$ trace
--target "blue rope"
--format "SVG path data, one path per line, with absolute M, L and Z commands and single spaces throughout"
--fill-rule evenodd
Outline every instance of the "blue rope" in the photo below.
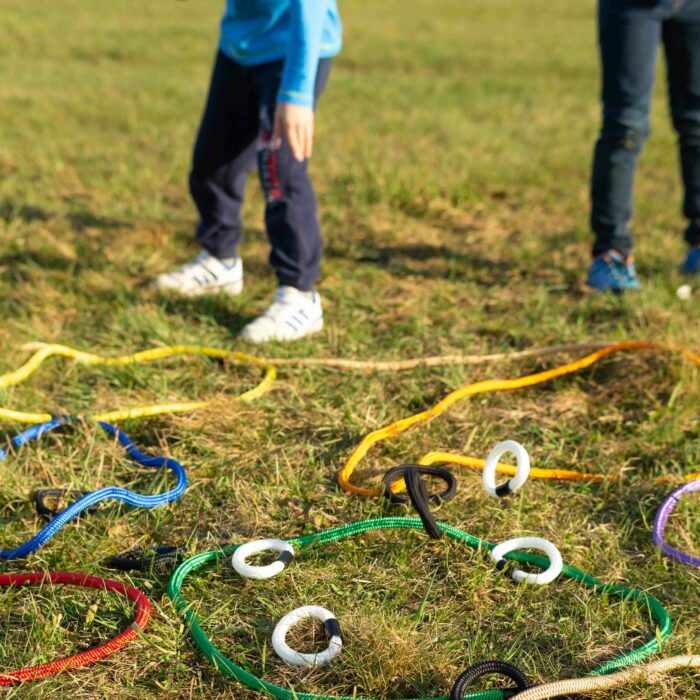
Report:
M 140 452 L 127 435 L 112 425 L 99 421 L 99 425 L 109 436 L 118 440 L 131 460 L 143 467 L 158 468 L 168 467 L 176 476 L 177 482 L 174 488 L 164 493 L 155 495 L 143 495 L 118 487 L 107 487 L 99 489 L 80 498 L 55 516 L 42 530 L 26 543 L 13 550 L 0 550 L 0 559 L 9 560 L 23 558 L 33 553 L 48 542 L 65 525 L 84 511 L 107 499 L 114 499 L 138 508 L 150 509 L 173 502 L 183 494 L 187 486 L 187 479 L 185 471 L 181 464 L 174 459 L 149 456 Z M 11 439 L 12 444 L 18 448 L 32 441 L 38 440 L 44 435 L 79 419 L 63 418 L 56 418 L 48 422 L 33 426 Z M 7 452 L 0 448 L 0 460 L 7 458 Z

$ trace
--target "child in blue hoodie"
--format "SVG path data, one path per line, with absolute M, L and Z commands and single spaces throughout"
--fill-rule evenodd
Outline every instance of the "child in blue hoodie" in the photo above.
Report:
M 243 285 L 243 267 L 236 250 L 241 237 L 241 210 L 247 176 L 257 166 L 265 197 L 265 223 L 272 250 L 270 260 L 279 284 L 273 303 L 264 314 L 246 326 L 240 335 L 250 341 L 291 340 L 319 331 L 323 325 L 321 300 L 313 285 L 318 281 L 322 244 L 314 191 L 306 169 L 312 152 L 315 106 L 328 80 L 332 59 L 341 49 L 342 31 L 336 0 L 227 0 L 209 94 L 194 150 L 189 188 L 201 218 L 195 234 L 203 249 L 198 256 L 175 271 L 156 278 L 156 287 L 195 296 L 215 292 L 240 293 Z

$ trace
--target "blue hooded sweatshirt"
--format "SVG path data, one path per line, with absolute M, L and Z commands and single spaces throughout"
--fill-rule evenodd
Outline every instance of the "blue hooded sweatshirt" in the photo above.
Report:
M 314 103 L 314 89 L 319 59 L 332 57 L 340 51 L 342 44 L 342 26 L 337 7 L 337 0 L 227 0 L 227 8 L 221 24 L 220 50 L 227 56 L 243 66 L 254 66 L 281 60 L 285 61 L 278 101 L 311 107 Z

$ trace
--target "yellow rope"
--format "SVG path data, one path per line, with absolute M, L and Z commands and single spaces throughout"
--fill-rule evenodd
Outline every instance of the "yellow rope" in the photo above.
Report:
M 597 348 L 595 352 L 581 359 L 547 371 L 514 379 L 490 380 L 464 386 L 451 393 L 432 408 L 371 433 L 364 438 L 350 457 L 338 477 L 341 487 L 347 491 L 365 496 L 381 495 L 381 488 L 362 488 L 351 483 L 350 478 L 357 466 L 374 444 L 438 416 L 456 402 L 480 393 L 511 390 L 534 385 L 587 368 L 604 357 L 621 351 L 662 350 L 677 352 L 700 367 L 700 356 L 686 350 L 675 350 L 667 346 L 643 341 L 632 341 L 614 344 L 600 342 L 552 346 L 507 354 L 473 355 L 449 355 L 394 362 L 354 361 L 330 358 L 302 358 L 279 359 L 259 358 L 245 353 L 196 345 L 182 345 L 154 348 L 125 356 L 105 357 L 57 344 L 35 343 L 23 346 L 36 351 L 25 363 L 15 370 L 0 376 L 0 388 L 10 387 L 27 380 L 51 356 L 65 357 L 86 366 L 124 366 L 155 361 L 183 355 L 202 355 L 212 358 L 232 361 L 261 368 L 265 374 L 257 386 L 236 397 L 243 402 L 252 402 L 270 390 L 277 375 L 276 366 L 315 366 L 354 370 L 398 371 L 424 366 L 436 366 L 442 364 L 477 364 L 530 357 L 539 357 L 564 352 Z M 190 401 L 143 406 L 100 413 L 89 417 L 94 420 L 113 422 L 166 414 L 190 412 L 206 408 L 210 401 Z M 566 470 L 532 468 L 532 478 L 556 480 L 584 480 L 597 482 L 616 477 Z M 420 464 L 453 464 L 483 470 L 483 459 L 441 452 L 430 452 L 420 460 Z M 50 421 L 53 414 L 24 412 L 0 407 L 0 420 L 34 424 Z M 512 476 L 517 468 L 513 465 L 499 463 L 497 472 Z M 406 487 L 400 479 L 392 486 L 396 492 Z M 700 478 L 700 473 L 687 477 L 688 481 Z
M 196 345 L 183 345 L 155 348 L 128 355 L 116 357 L 105 357 L 95 354 L 83 352 L 66 346 L 54 344 L 32 344 L 29 348 L 37 351 L 19 368 L 0 377 L 0 388 L 10 387 L 25 381 L 49 358 L 53 356 L 65 357 L 86 366 L 124 366 L 155 361 L 183 355 L 201 355 L 212 358 L 232 361 L 241 364 L 254 366 L 263 370 L 263 378 L 254 388 L 244 392 L 236 398 L 241 401 L 252 402 L 270 390 L 277 375 L 276 368 L 253 356 L 244 353 Z M 120 410 L 116 410 L 89 416 L 90 419 L 113 422 L 166 414 L 190 412 L 209 406 L 210 401 L 191 401 L 142 406 Z M 52 414 L 23 412 L 0 407 L 0 419 L 17 422 L 32 424 L 42 423 L 52 419 Z
M 605 481 L 613 481 L 621 479 L 624 475 L 608 474 L 599 474 L 560 469 L 548 469 L 531 467 L 529 477 L 541 480 L 572 481 L 588 481 L 594 483 L 601 483 Z M 418 464 L 426 466 L 435 464 L 456 465 L 477 470 L 481 472 L 486 464 L 484 459 L 443 452 L 436 451 L 428 453 L 419 460 Z M 509 476 L 515 476 L 517 469 L 516 465 L 499 463 L 496 468 L 497 473 Z M 684 481 L 689 482 L 700 479 L 700 472 L 681 477 Z M 665 476 L 658 479 L 658 484 L 676 480 L 675 478 Z
M 676 352 L 700 367 L 700 356 L 687 350 L 677 350 L 664 345 L 642 341 L 629 341 L 608 346 L 577 360 L 549 370 L 512 379 L 499 379 L 482 381 L 464 386 L 452 392 L 431 408 L 400 420 L 366 435 L 355 449 L 338 475 L 338 484 L 347 492 L 366 497 L 379 496 L 383 493 L 382 487 L 363 487 L 352 483 L 351 478 L 355 470 L 371 448 L 375 444 L 402 433 L 417 425 L 431 420 L 444 412 L 453 405 L 471 396 L 491 392 L 510 391 L 540 384 L 553 379 L 578 372 L 591 366 L 605 357 L 616 353 L 628 351 L 661 350 Z M 559 478 L 600 481 L 601 477 L 597 475 L 572 472 L 559 472 L 560 476 L 550 475 L 557 473 L 539 469 L 530 473 L 534 476 L 540 474 L 539 478 Z M 422 459 L 437 461 L 444 457 L 447 463 L 454 463 L 474 467 L 483 467 L 483 462 L 478 459 L 440 453 L 440 457 L 436 457 L 436 453 L 431 453 Z M 405 482 L 401 479 L 393 483 L 392 490 L 397 493 L 405 488 Z M 501 473 L 512 474 L 513 466 L 500 464 L 498 469 Z

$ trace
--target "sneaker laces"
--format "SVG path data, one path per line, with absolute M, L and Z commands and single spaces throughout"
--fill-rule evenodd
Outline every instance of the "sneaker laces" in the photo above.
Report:
M 183 276 L 195 268 L 199 267 L 204 261 L 211 257 L 207 251 L 201 251 L 195 258 L 181 265 L 178 269 L 173 271 L 171 274 L 178 276 Z

